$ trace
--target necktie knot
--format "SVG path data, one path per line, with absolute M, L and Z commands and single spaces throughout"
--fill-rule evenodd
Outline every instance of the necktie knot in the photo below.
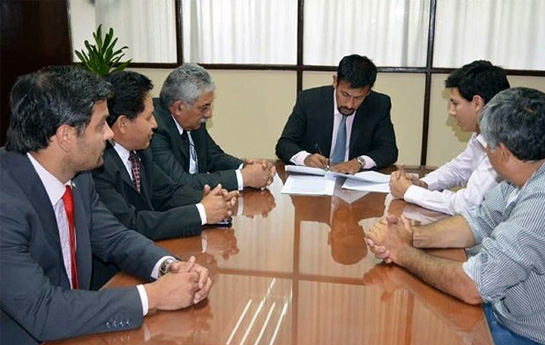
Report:
M 131 170 L 133 183 L 138 192 L 140 192 L 141 188 L 140 163 L 140 159 L 137 154 L 133 151 L 131 151 L 129 155 L 129 161 L 131 164 Z

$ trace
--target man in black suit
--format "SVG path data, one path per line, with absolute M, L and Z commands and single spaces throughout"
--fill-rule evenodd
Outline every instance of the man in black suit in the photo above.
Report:
M 293 110 L 276 145 L 276 155 L 285 162 L 300 165 L 324 168 L 330 165 L 333 171 L 353 174 L 363 169 L 380 168 L 394 163 L 397 159 L 398 153 L 393 126 L 390 117 L 391 102 L 388 96 L 371 90 L 376 79 L 377 69 L 371 60 L 364 56 L 351 55 L 343 58 L 338 66 L 337 75 L 333 77 L 333 85 L 320 87 L 302 91 L 299 95 Z
M 163 84 L 160 95 L 160 99 L 154 99 L 155 112 L 158 128 L 151 145 L 155 162 L 176 182 L 183 184 L 189 184 L 198 189 L 207 184 L 213 187 L 220 183 L 228 190 L 241 190 L 245 187 L 263 188 L 271 184 L 275 173 L 275 168 L 271 163 L 259 160 L 250 160 L 244 161 L 225 153 L 214 141 L 206 129 L 206 121 L 212 117 L 212 104 L 214 97 L 215 86 L 209 73 L 199 65 L 186 63 L 171 72 Z
M 236 200 L 237 191 L 229 193 L 218 185 L 211 191 L 209 186 L 205 186 L 203 199 L 203 192 L 174 182 L 153 162 L 151 150 L 148 149 L 154 130 L 157 126 L 153 113 L 153 107 L 150 91 L 153 87 L 152 82 L 145 76 L 136 72 L 122 71 L 110 74 L 105 79 L 113 85 L 114 96 L 108 100 L 109 115 L 107 121 L 113 132 L 113 139 L 108 143 L 104 152 L 104 164 L 93 172 L 97 192 L 101 200 L 119 220 L 122 224 L 139 232 L 153 240 L 157 240 L 174 237 L 200 235 L 204 224 L 214 224 L 230 216 Z M 95 261 L 93 273 L 93 288 L 99 288 L 117 272 L 111 265 L 105 266 L 99 261 Z
M 111 84 L 77 66 L 57 66 L 19 77 L 10 93 L 11 117 L 7 147 L 0 150 L 0 312 L 0 343 L 23 345 L 93 333 L 139 328 L 149 310 L 173 310 L 189 306 L 207 297 L 212 283 L 208 276 L 208 270 L 195 264 L 193 257 L 186 263 L 180 263 L 166 251 L 154 245 L 152 241 L 120 224 L 98 198 L 91 175 L 86 170 L 93 169 L 102 164 L 105 141 L 113 136 L 106 120 L 108 115 L 107 98 L 111 93 Z M 115 263 L 122 269 L 143 279 L 157 281 L 136 286 L 95 292 L 87 291 L 91 281 L 92 255 Z

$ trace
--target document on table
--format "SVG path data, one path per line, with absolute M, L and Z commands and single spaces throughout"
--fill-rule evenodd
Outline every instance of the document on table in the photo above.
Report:
M 389 183 L 390 179 L 390 175 L 381 173 L 374 171 L 365 171 L 354 174 L 354 175 L 350 174 L 338 173 L 329 171 L 325 174 L 340 177 L 344 177 L 351 180 L 373 183 L 381 184 L 385 183 Z
M 351 179 L 346 179 L 345 183 L 343 184 L 342 188 L 351 190 L 362 191 L 373 192 L 388 193 L 390 192 L 389 183 L 383 183 L 367 182 Z
M 324 176 L 326 174 L 326 170 L 321 168 L 309 167 L 305 166 L 287 165 L 285 167 L 285 171 L 288 172 L 304 174 Z
M 310 195 L 326 195 L 330 196 L 333 195 L 335 184 L 335 179 L 324 178 L 324 176 L 293 175 L 289 175 L 280 193 L 287 194 Z

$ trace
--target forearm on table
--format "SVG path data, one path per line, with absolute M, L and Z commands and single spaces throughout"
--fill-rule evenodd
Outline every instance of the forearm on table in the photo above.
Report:
M 410 246 L 407 246 L 398 253 L 396 263 L 404 267 L 417 276 L 429 284 L 448 294 L 458 298 L 468 304 L 480 304 L 482 301 L 475 284 L 467 275 L 462 268 L 462 262 L 452 260 L 438 257 L 428 254 L 421 250 Z
M 466 248 L 475 245 L 475 239 L 468 223 L 462 216 L 458 215 L 442 219 L 436 222 L 430 224 L 419 226 L 413 228 L 412 241 L 413 246 L 417 248 Z

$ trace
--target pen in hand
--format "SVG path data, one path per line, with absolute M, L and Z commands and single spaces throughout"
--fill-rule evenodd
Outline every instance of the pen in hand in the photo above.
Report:
M 321 156 L 325 157 L 322 152 L 318 144 L 319 143 L 315 143 L 315 149 L 316 153 L 320 154 Z M 326 163 L 324 167 L 323 166 L 324 170 L 328 171 L 330 168 L 329 163 L 328 165 L 329 161 L 326 157 Z

